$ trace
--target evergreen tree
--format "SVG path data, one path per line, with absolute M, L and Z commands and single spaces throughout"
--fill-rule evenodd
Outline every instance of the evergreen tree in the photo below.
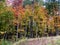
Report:
M 55 1 L 51 2 L 46 3 L 46 9 L 48 10 L 48 14 L 49 14 L 52 15 L 50 14 L 54 15 L 55 14 L 56 15 L 57 10 L 58 12 L 58 3 Z

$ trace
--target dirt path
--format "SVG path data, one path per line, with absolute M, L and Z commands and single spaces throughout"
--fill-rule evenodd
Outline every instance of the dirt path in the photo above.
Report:
M 16 45 L 60 45 L 60 36 L 55 36 L 57 37 L 46 37 L 38 38 L 28 39 L 24 41 L 20 42 L 22 41 L 19 41 L 13 44 Z

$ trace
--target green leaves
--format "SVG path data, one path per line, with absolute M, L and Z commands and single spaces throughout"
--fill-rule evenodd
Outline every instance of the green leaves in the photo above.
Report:
M 0 31 L 8 31 L 10 29 L 8 28 L 12 29 L 14 27 L 9 27 L 12 25 L 13 26 L 12 22 L 13 18 L 13 13 L 9 11 L 7 11 L 0 14 L 0 25 L 1 23 L 0 27 Z
M 54 15 L 54 11 L 57 11 L 58 9 L 58 3 L 56 2 L 52 2 L 50 3 L 46 3 L 46 9 L 48 10 L 48 14 L 51 14 L 51 12 L 53 16 Z

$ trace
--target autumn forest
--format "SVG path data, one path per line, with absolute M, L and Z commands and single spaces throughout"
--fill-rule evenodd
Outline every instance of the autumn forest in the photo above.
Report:
M 0 3 L 0 39 L 4 38 L 10 40 L 8 39 L 13 39 L 16 35 L 18 39 L 19 38 L 24 38 L 22 37 L 27 38 L 25 37 L 30 38 L 42 37 L 53 36 L 60 35 L 60 13 L 59 15 L 60 11 L 59 6 L 57 1 L 48 2 L 44 3 L 42 2 L 44 1 L 40 0 L 40 2 L 36 0 L 31 1 L 29 2 L 29 0 L 28 1 L 26 0 L 25 1 L 25 2 L 22 0 L 18 0 L 14 1 L 14 0 L 9 2 L 9 0 L 1 0 Z

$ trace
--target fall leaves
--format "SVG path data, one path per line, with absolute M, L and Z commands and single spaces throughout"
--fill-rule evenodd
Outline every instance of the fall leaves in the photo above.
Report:
M 17 14 L 19 22 L 22 24 L 20 25 L 26 24 L 24 25 L 28 25 L 28 23 L 30 20 L 30 18 L 28 17 L 32 16 L 32 21 L 33 19 L 32 23 L 34 20 L 34 24 L 35 22 L 36 24 L 39 29 L 39 31 L 41 26 L 43 31 L 45 28 L 44 28 L 46 24 L 47 20 L 45 19 L 47 19 L 46 14 L 47 16 L 47 12 L 45 8 L 41 6 L 38 6 L 36 3 L 32 8 L 32 5 L 26 5 L 24 9 L 22 6 L 15 7 L 17 8 L 12 8 L 12 10 L 15 16 Z M 25 22 L 25 23 L 24 24 L 24 22 Z
M 26 5 L 24 8 L 22 5 L 15 7 L 17 8 L 12 8 L 12 10 L 14 14 L 14 15 L 18 16 L 19 21 L 21 24 L 21 25 L 25 24 L 28 25 L 28 23 L 30 20 L 30 18 L 28 17 L 32 16 L 32 21 L 33 19 L 32 23 L 34 20 L 34 24 L 35 22 L 37 26 L 35 26 L 39 28 L 37 29 L 41 31 L 41 29 L 43 33 L 46 28 L 47 25 L 49 30 L 52 29 L 54 31 L 55 31 L 54 24 L 54 17 L 53 16 L 49 16 L 48 13 L 48 11 L 46 10 L 47 9 L 42 6 L 37 5 L 39 4 L 34 4 L 34 6 L 30 5 Z M 24 22 L 25 22 L 25 23 L 24 24 Z
M 38 5 L 38 3 L 35 2 L 34 4 L 28 5 L 29 4 L 25 5 L 25 7 L 22 6 L 22 4 L 21 5 L 19 5 L 20 3 L 17 3 L 16 5 L 15 4 L 16 2 L 14 2 L 14 5 L 11 6 L 10 7 L 6 7 L 6 6 L 4 7 L 4 6 L 2 6 L 2 10 L 0 5 L 0 10 L 1 10 L 0 14 L 1 13 L 1 15 L 4 15 L 7 16 L 5 18 L 8 17 L 9 20 L 6 19 L 7 21 L 6 22 L 10 21 L 9 23 L 11 22 L 11 23 L 13 23 L 13 24 L 11 24 L 11 25 L 15 26 L 15 25 L 19 25 L 20 26 L 19 29 L 21 28 L 21 29 L 26 30 L 24 29 L 26 26 L 27 30 L 32 30 L 36 32 L 36 30 L 40 33 L 41 32 L 41 33 L 44 33 L 45 30 L 52 30 L 52 32 L 55 31 L 55 25 L 57 24 L 55 22 L 56 22 L 55 17 L 48 14 L 48 12 L 47 9 L 43 7 L 42 5 Z M 11 19 L 10 15 L 12 16 L 13 19 Z M 4 14 L 2 14 L 3 12 L 5 12 Z M 6 27 L 9 28 L 7 27 L 9 25 L 5 26 Z M 59 16 L 57 18 L 59 17 L 60 20 L 60 17 Z M 58 24 L 59 25 L 60 23 Z M 10 12 L 8 13 L 8 12 Z M 11 13 L 9 14 L 9 13 Z M 5 24 L 5 22 L 4 23 Z M 14 24 L 16 24 L 14 25 Z M 29 28 L 31 28 L 29 29 Z M 2 4 L 3 5 L 3 4 Z M 4 9 L 4 10 L 3 9 Z M 2 11 L 3 10 L 3 11 Z M 6 12 L 7 11 L 7 12 Z M 6 15 L 5 14 L 6 14 Z M 10 17 L 10 18 L 9 17 Z M 11 19 L 11 20 L 10 20 Z M 12 21 L 11 20 L 12 20 Z M 7 24 L 7 23 L 6 23 Z M 4 28 L 5 29 L 5 28 Z M 32 29 L 31 29 L 32 28 Z M 14 30 L 15 30 L 15 29 Z

